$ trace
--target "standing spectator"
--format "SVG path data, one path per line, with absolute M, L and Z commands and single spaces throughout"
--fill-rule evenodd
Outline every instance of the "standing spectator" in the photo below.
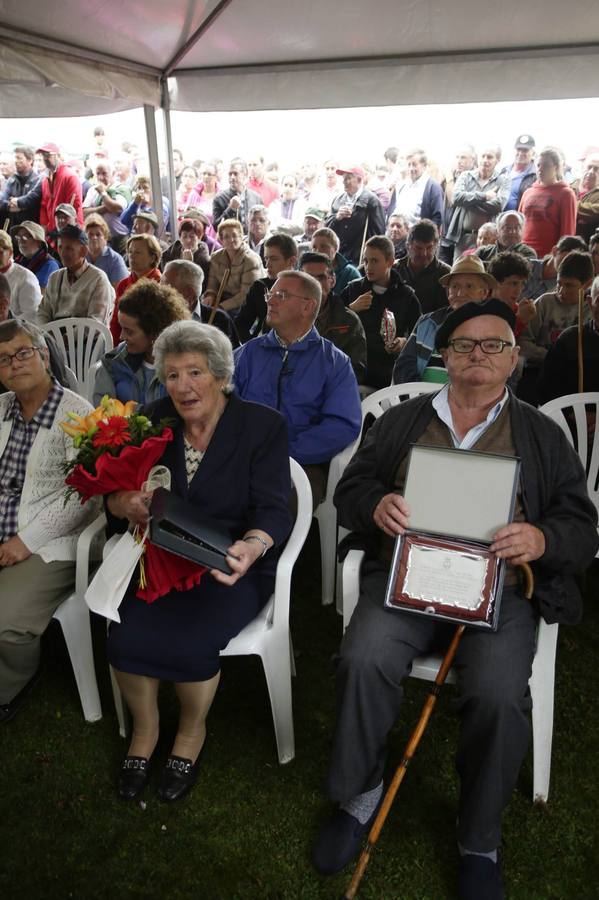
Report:
M 161 281 L 161 273 L 158 267 L 160 263 L 162 252 L 160 244 L 154 235 L 140 234 L 130 236 L 127 245 L 127 253 L 131 274 L 122 280 L 117 287 L 114 308 L 110 322 L 110 328 L 115 346 L 120 342 L 120 326 L 118 320 L 118 310 L 120 298 L 128 288 L 142 278 L 147 278 L 157 282 Z
M 279 191 L 276 184 L 268 179 L 265 174 L 264 162 L 264 158 L 259 155 L 252 156 L 248 163 L 249 180 L 248 185 L 249 189 L 259 195 L 262 203 L 265 207 L 269 207 L 279 196 Z
M 12 229 L 12 235 L 17 238 L 19 253 L 16 259 L 17 263 L 34 274 L 43 293 L 50 275 L 59 268 L 57 261 L 49 254 L 44 231 L 41 225 L 34 222 L 24 221 Z
M 393 267 L 394 259 L 392 242 L 384 236 L 375 236 L 366 243 L 364 254 L 365 277 L 350 283 L 342 294 L 342 299 L 348 308 L 358 314 L 362 322 L 366 336 L 367 348 L 367 369 L 363 383 L 377 389 L 390 385 L 396 355 L 400 352 L 421 314 L 419 302 L 412 288 L 404 284 L 399 274 Z M 394 314 L 396 329 L 396 338 L 392 344 L 385 343 L 381 331 L 381 323 L 385 309 Z
M 240 158 L 234 158 L 229 164 L 229 188 L 222 191 L 213 199 L 213 224 L 216 229 L 223 220 L 237 219 L 240 223 L 245 234 L 248 229 L 248 216 L 250 208 L 256 205 L 263 205 L 261 195 L 248 188 L 248 168 L 246 162 Z
M 152 212 L 156 214 L 155 206 L 152 193 L 151 184 L 149 177 L 144 175 L 137 178 L 135 184 L 132 201 L 121 215 L 121 221 L 130 233 L 133 228 L 133 223 L 137 214 L 141 212 Z M 163 195 L 162 200 L 162 212 L 165 231 L 170 231 L 170 209 L 167 197 Z
M 392 213 L 388 219 L 386 231 L 386 236 L 393 242 L 395 259 L 397 260 L 406 255 L 407 249 L 407 238 L 410 227 L 407 217 L 400 213 Z
M 577 192 L 578 202 L 576 233 L 588 241 L 599 227 L 599 152 L 590 155 L 585 159 L 581 179 L 573 185 L 573 189 Z
M 562 236 L 575 234 L 577 205 L 574 191 L 563 181 L 563 156 L 557 148 L 549 147 L 540 152 L 537 165 L 538 180 L 523 195 L 518 209 L 525 217 L 523 240 L 534 249 L 538 257 L 542 257 L 551 251 Z
M 494 220 L 505 204 L 509 183 L 507 177 L 498 175 L 496 169 L 502 155 L 499 146 L 491 146 L 484 149 L 479 155 L 478 169 L 462 173 L 456 181 L 453 198 L 454 211 L 445 238 L 454 244 L 454 260 L 458 259 L 468 248 L 475 247 L 477 233 L 482 224 Z
M 361 166 L 355 166 L 347 169 L 338 169 L 336 173 L 343 176 L 344 192 L 334 199 L 326 225 L 337 234 L 340 242 L 339 250 L 352 263 L 359 265 L 363 246 L 369 237 L 377 235 L 385 235 L 385 215 L 380 201 L 373 192 L 366 189 L 363 184 L 365 172 Z
M 114 291 L 123 279 L 127 277 L 128 271 L 122 256 L 109 246 L 110 231 L 104 218 L 96 214 L 91 214 L 85 218 L 85 229 L 88 239 L 88 245 L 87 260 L 93 265 L 105 273 Z
M 34 152 L 30 146 L 17 146 L 14 152 L 15 173 L 8 178 L 4 185 L 0 199 L 0 217 L 3 221 L 8 215 L 11 229 L 24 221 L 38 222 L 40 213 L 40 201 L 32 203 L 28 210 L 13 211 L 15 206 L 10 207 L 9 202 L 12 198 L 17 199 L 26 195 L 37 187 L 40 181 L 40 177 L 33 168 Z M 41 185 L 40 187 L 40 200 L 41 198 Z
M 121 221 L 121 215 L 131 201 L 131 192 L 127 185 L 115 182 L 112 166 L 108 161 L 99 161 L 96 166 L 96 184 L 88 191 L 83 206 L 84 219 L 93 214 L 101 215 L 109 228 L 111 247 L 119 253 L 123 252 L 129 230 L 127 226 Z
M 518 210 L 523 194 L 536 181 L 536 170 L 534 160 L 535 139 L 528 134 L 522 134 L 515 140 L 515 155 L 513 164 L 504 168 L 500 174 L 509 177 L 509 194 L 504 206 L 504 210 Z
M 441 185 L 430 176 L 427 170 L 428 161 L 426 153 L 419 148 L 408 153 L 407 157 L 408 173 L 409 179 L 401 184 L 396 190 L 396 199 L 394 207 L 389 206 L 389 210 L 401 213 L 407 217 L 408 221 L 413 224 L 421 219 L 427 219 L 433 221 L 439 229 L 443 223 L 444 200 Z
M 340 181 L 337 173 L 338 163 L 333 160 L 327 160 L 324 164 L 322 173 L 317 183 L 311 192 L 309 201 L 310 207 L 314 207 L 324 209 L 327 213 L 330 209 L 334 198 L 340 193 L 341 187 Z
M 81 226 L 83 222 L 82 205 L 82 190 L 80 181 L 74 173 L 62 162 L 59 148 L 56 144 L 49 142 L 37 151 L 42 154 L 46 171 L 46 175 L 26 194 L 19 198 L 13 197 L 9 202 L 9 210 L 13 212 L 35 210 L 41 199 L 40 214 L 40 224 L 47 230 L 53 227 L 56 209 L 60 204 L 67 203 L 74 207 L 77 221 Z
M 312 237 L 312 244 L 311 249 L 315 252 L 322 253 L 329 257 L 334 263 L 337 293 L 340 295 L 350 282 L 361 277 L 359 269 L 351 263 L 339 252 L 340 242 L 336 232 L 329 228 L 324 227 L 316 230 Z
M 177 191 L 177 208 L 179 221 L 183 218 L 185 211 L 190 204 L 190 198 L 194 191 L 197 181 L 197 172 L 193 166 L 186 166 L 183 170 L 181 176 L 181 184 Z
M 220 306 L 235 317 L 251 286 L 263 273 L 262 264 L 259 256 L 244 245 L 242 224 L 236 219 L 227 219 L 220 222 L 218 229 L 218 236 L 223 248 L 213 253 L 210 262 L 210 268 L 204 300 L 211 304 L 216 298 L 225 273 L 228 272 L 228 277 L 221 301 Z
M 58 250 L 64 267 L 50 275 L 42 301 L 37 311 L 36 321 L 39 326 L 61 319 L 73 317 L 95 318 L 104 324 L 108 324 L 114 296 L 114 292 L 105 274 L 86 260 L 88 241 L 85 231 L 75 225 L 67 225 L 58 235 Z
M 470 144 L 466 143 L 459 148 L 456 154 L 454 166 L 445 181 L 445 200 L 443 232 L 440 242 L 439 256 L 442 261 L 450 265 L 453 263 L 454 244 L 446 239 L 445 235 L 450 225 L 454 210 L 453 201 L 456 181 L 462 173 L 475 169 L 477 165 L 477 157 L 475 148 Z
M 11 290 L 11 311 L 14 316 L 20 316 L 32 322 L 36 319 L 37 311 L 42 297 L 39 283 L 35 275 L 27 269 L 13 261 L 13 244 L 10 236 L 6 231 L 0 230 L 0 273 L 6 276 Z
M 210 233 L 211 238 L 215 236 L 215 232 L 212 226 L 213 214 L 213 202 L 215 198 L 220 191 L 220 186 L 218 182 L 216 166 L 213 163 L 203 162 L 200 169 L 200 174 L 201 180 L 194 187 L 189 196 L 188 201 L 187 209 L 192 208 L 197 209 L 204 213 L 209 219 Z
M 291 174 L 282 176 L 280 198 L 272 202 L 269 209 L 269 216 L 273 230 L 284 229 L 286 233 L 294 234 L 300 234 L 307 205 L 306 201 L 299 193 L 296 175 Z
M 440 282 L 441 278 L 450 272 L 450 267 L 436 258 L 439 244 L 439 233 L 436 224 L 429 220 L 423 220 L 413 225 L 409 232 L 407 240 L 407 255 L 396 262 L 394 266 L 404 283 L 413 289 L 418 299 L 423 314 L 447 306 L 447 295 L 445 289 Z

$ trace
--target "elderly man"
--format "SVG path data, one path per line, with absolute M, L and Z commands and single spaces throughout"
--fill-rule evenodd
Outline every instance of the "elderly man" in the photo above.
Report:
M 314 324 L 318 315 L 321 298 L 321 288 L 317 280 L 304 272 L 286 270 L 280 273 L 272 289 L 267 296 L 269 333 L 251 340 L 235 351 L 235 388 L 242 398 L 278 409 L 286 418 L 289 431 L 289 453 L 305 470 L 311 483 L 314 507 L 320 503 L 325 493 L 328 464 L 333 457 L 357 438 L 361 425 L 361 409 L 357 383 L 348 357 L 328 340 L 320 336 Z
M 407 254 L 398 260 L 394 266 L 405 283 L 412 287 L 418 298 L 423 313 L 425 314 L 447 306 L 447 295 L 439 280 L 450 272 L 450 267 L 438 259 L 437 254 L 439 243 L 439 232 L 436 224 L 429 220 L 421 220 L 412 226 L 407 237 Z
M 451 383 L 438 393 L 425 395 L 393 407 L 374 423 L 338 485 L 335 497 L 340 524 L 356 533 L 355 540 L 370 549 L 370 563 L 362 581 L 359 601 L 343 640 L 337 662 L 337 714 L 328 784 L 329 796 L 340 807 L 321 832 L 312 858 L 318 870 L 329 875 L 341 869 L 357 854 L 381 801 L 387 737 L 401 706 L 402 686 L 415 657 L 449 643 L 456 627 L 431 618 L 384 608 L 383 602 L 395 538 L 409 528 L 411 511 L 403 497 L 408 453 L 412 443 L 520 457 L 522 466 L 513 524 L 500 524 L 489 549 L 507 563 L 497 631 L 467 629 L 457 649 L 459 740 L 456 762 L 461 784 L 457 822 L 460 900 L 503 900 L 504 892 L 497 850 L 501 842 L 501 816 L 512 795 L 529 740 L 530 679 L 539 614 L 549 622 L 578 622 L 583 603 L 574 577 L 592 563 L 598 544 L 596 511 L 587 494 L 586 477 L 577 455 L 556 423 L 512 397 L 505 385 L 519 357 L 512 330 L 514 315 L 502 301 L 491 300 L 483 304 L 469 303 L 453 311 L 437 334 L 437 347 L 445 361 Z M 533 603 L 525 599 L 516 566 L 531 562 L 536 582 Z
M 443 223 L 444 202 L 443 191 L 439 183 L 432 179 L 427 170 L 428 162 L 426 153 L 420 149 L 409 151 L 406 157 L 408 169 L 408 180 L 402 182 L 396 190 L 396 200 L 392 211 L 404 214 L 408 219 L 411 225 L 422 219 L 427 219 L 433 221 L 439 229 Z
M 250 208 L 248 215 L 248 221 L 247 244 L 249 248 L 259 255 L 264 266 L 265 260 L 264 255 L 265 249 L 264 247 L 265 241 L 269 233 L 271 224 L 268 209 L 261 203 Z
M 208 323 L 212 316 L 213 308 L 201 302 L 201 297 L 204 278 L 204 274 L 200 266 L 188 260 L 177 259 L 169 261 L 165 267 L 161 279 L 161 283 L 173 287 L 185 299 L 193 320 L 204 323 Z M 233 347 L 240 346 L 235 324 L 227 312 L 221 309 L 217 309 L 211 323 L 228 337 Z
M 263 202 L 260 194 L 248 188 L 248 165 L 242 158 L 234 158 L 229 164 L 229 187 L 216 195 L 213 202 L 213 225 L 216 230 L 220 222 L 229 219 L 238 219 L 243 227 L 244 233 L 248 233 L 249 217 L 249 210 L 255 206 L 262 206 Z
M 19 251 L 16 262 L 35 275 L 42 291 L 45 289 L 49 276 L 59 268 L 58 263 L 49 252 L 44 229 L 37 223 L 26 220 L 11 229 L 11 234 L 16 238 Z
M 493 243 L 484 244 L 475 250 L 475 254 L 486 263 L 493 259 L 497 254 L 508 251 L 518 253 L 528 259 L 536 259 L 536 253 L 533 248 L 526 244 L 522 240 L 524 225 L 524 216 L 517 211 L 507 211 L 500 214 L 496 220 L 497 234 L 497 240 Z
M 11 320 L 0 323 L 0 378 L 9 391 L 0 397 L 0 597 L 0 722 L 7 722 L 17 713 L 35 679 L 39 664 L 40 638 L 60 602 L 74 585 L 77 536 L 95 512 L 92 503 L 82 506 L 75 496 L 65 503 L 64 465 L 73 453 L 72 440 L 58 427 L 70 412 L 86 416 L 92 406 L 84 399 L 60 386 L 48 372 L 48 354 L 41 331 L 23 320 Z
M 445 366 L 442 359 L 435 351 L 435 338 L 437 331 L 451 312 L 470 301 L 481 302 L 489 298 L 496 287 L 495 279 L 487 273 L 481 261 L 474 256 L 465 256 L 458 260 L 447 274 L 440 278 L 439 282 L 447 292 L 447 305 L 422 316 L 416 324 L 407 342 L 396 361 L 393 371 L 393 383 L 397 384 L 423 380 L 437 380 L 444 374 L 437 371 Z
M 37 222 L 40 213 L 39 202 L 35 203 L 27 210 L 14 211 L 14 203 L 11 209 L 8 201 L 24 196 L 37 187 L 40 181 L 40 177 L 33 168 L 35 154 L 33 148 L 28 146 L 16 146 L 14 153 L 15 173 L 8 178 L 0 196 L 0 217 L 3 221 L 8 215 L 11 229 L 22 222 L 29 219 Z
M 104 324 L 108 325 L 114 299 L 114 291 L 105 273 L 88 262 L 86 258 L 88 247 L 88 237 L 84 230 L 74 225 L 67 225 L 58 234 L 58 249 L 63 267 L 50 276 L 43 299 L 37 311 L 36 321 L 39 326 L 60 319 L 74 317 L 94 317 Z
M 516 139 L 514 160 L 513 164 L 502 169 L 500 174 L 509 178 L 509 193 L 503 210 L 518 210 L 523 193 L 536 181 L 536 169 L 534 161 L 535 141 L 530 134 L 522 134 Z
M 410 229 L 410 225 L 407 217 L 400 213 L 392 213 L 388 218 L 385 235 L 393 242 L 394 248 L 394 255 L 396 260 L 400 259 L 406 255 L 407 251 L 407 237 Z
M 373 192 L 364 187 L 365 171 L 360 165 L 349 168 L 336 170 L 343 178 L 344 191 L 333 200 L 330 214 L 326 220 L 326 226 L 336 233 L 340 242 L 339 251 L 353 264 L 360 265 L 362 249 L 367 239 L 375 235 L 385 235 L 385 214 L 381 202 Z
M 594 153 L 586 157 L 583 166 L 582 175 L 578 183 L 573 186 L 577 196 L 578 204 L 576 226 L 576 233 L 588 241 L 599 227 L 599 153 Z
M 9 202 L 9 211 L 16 214 L 19 210 L 27 212 L 29 217 L 31 211 L 40 205 L 40 224 L 47 230 L 53 228 L 56 208 L 63 203 L 71 204 L 75 209 L 77 220 L 82 225 L 82 190 L 81 183 L 73 171 L 62 162 L 60 148 L 54 143 L 48 142 L 37 151 L 42 154 L 46 171 L 46 175 L 26 194 L 19 198 L 13 197 Z
M 439 256 L 442 261 L 451 265 L 454 257 L 454 244 L 445 238 L 454 211 L 453 202 L 455 187 L 457 180 L 462 173 L 475 169 L 477 165 L 477 154 L 473 145 L 465 143 L 457 151 L 453 168 L 448 174 L 445 183 L 445 199 L 444 220 L 440 245 Z
M 496 172 L 501 155 L 500 146 L 491 146 L 484 149 L 479 155 L 478 169 L 462 173 L 456 181 L 453 199 L 454 212 L 446 234 L 446 239 L 455 245 L 454 259 L 458 258 L 469 248 L 475 246 L 477 231 L 483 223 L 494 220 L 505 204 L 509 185 L 508 178 Z
M 13 244 L 10 236 L 6 231 L 0 230 L 0 272 L 6 276 L 11 287 L 11 310 L 14 315 L 23 317 L 30 321 L 35 321 L 37 312 L 42 296 L 39 283 L 35 275 L 26 268 L 13 261 Z
M 320 284 L 322 295 L 319 313 L 314 325 L 321 336 L 327 338 L 349 357 L 358 383 L 363 384 L 366 373 L 367 345 L 365 330 L 360 317 L 354 312 L 346 307 L 342 299 L 334 293 L 335 281 L 334 265 L 326 255 L 307 251 L 300 256 L 299 269 L 315 278 Z
M 94 214 L 102 215 L 110 231 L 112 249 L 122 254 L 129 232 L 127 227 L 121 220 L 121 215 L 131 201 L 131 190 L 127 185 L 116 182 L 111 164 L 107 161 L 99 161 L 95 166 L 96 184 L 88 191 L 83 206 L 84 217 Z

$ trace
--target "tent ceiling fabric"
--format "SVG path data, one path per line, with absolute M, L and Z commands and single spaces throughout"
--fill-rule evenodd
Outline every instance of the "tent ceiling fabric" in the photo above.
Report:
M 215 18 L 183 56 L 168 83 L 171 108 L 185 110 L 239 110 L 394 105 L 599 96 L 599 3 L 595 0 L 577 0 L 573 15 L 565 16 L 561 0 L 526 5 L 514 0 L 460 0 L 458 16 L 455 5 L 439 0 L 375 0 L 371 4 L 304 3 L 264 0 L 159 0 L 61 0 L 41 5 L 38 0 L 3 0 L 0 27 L 0 116 L 79 115 L 117 111 L 145 104 L 160 106 L 160 75 L 211 14 Z M 27 44 L 23 49 L 14 46 L 18 40 Z

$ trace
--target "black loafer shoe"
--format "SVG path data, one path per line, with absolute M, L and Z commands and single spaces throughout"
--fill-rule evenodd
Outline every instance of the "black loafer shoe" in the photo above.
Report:
M 500 864 L 488 858 L 469 854 L 460 857 L 459 869 L 458 892 L 460 900 L 505 900 L 505 896 Z
M 0 705 L 0 724 L 9 722 L 16 716 L 25 703 L 29 694 L 40 678 L 40 672 L 39 668 L 32 677 L 16 696 L 8 703 Z
M 169 756 L 161 774 L 158 790 L 158 795 L 161 800 L 167 802 L 173 802 L 182 798 L 187 794 L 197 779 L 198 767 L 198 760 L 194 763 L 189 759 L 173 755 Z
M 124 800 L 131 800 L 136 798 L 141 792 L 149 780 L 151 764 L 147 758 L 136 756 L 127 756 L 124 760 L 120 772 L 118 782 L 118 796 Z
M 312 862 L 315 869 L 322 875 L 333 875 L 342 869 L 353 859 L 358 855 L 377 815 L 383 798 L 381 798 L 375 810 L 367 822 L 363 825 L 354 817 L 342 809 L 338 809 L 327 823 L 322 828 L 312 852 Z

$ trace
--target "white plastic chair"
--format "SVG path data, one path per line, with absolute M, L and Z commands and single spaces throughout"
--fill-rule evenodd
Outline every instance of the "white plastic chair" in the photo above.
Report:
M 547 624 L 541 617 L 537 631 L 537 644 L 529 684 L 532 700 L 533 752 L 533 799 L 534 803 L 547 802 L 550 780 L 552 739 L 553 729 L 555 664 L 558 624 Z M 346 630 L 358 600 L 360 575 L 365 553 L 358 550 L 350 550 L 344 562 L 342 571 L 343 585 L 343 626 Z M 418 657 L 414 660 L 410 677 L 433 682 L 442 660 L 441 655 L 431 654 Z M 455 671 L 451 668 L 446 679 L 448 683 L 456 683 Z
M 295 753 L 295 747 L 292 705 L 291 674 L 295 674 L 289 626 L 290 591 L 293 568 L 309 531 L 312 515 L 312 496 L 308 478 L 299 464 L 291 458 L 290 462 L 292 482 L 297 496 L 297 510 L 295 524 L 277 565 L 274 593 L 255 619 L 233 638 L 222 652 L 220 656 L 258 655 L 262 660 L 270 698 L 279 762 L 283 764 L 293 760 Z M 126 712 L 122 698 L 111 669 L 112 683 L 120 734 L 126 737 Z
M 75 374 L 78 385 L 77 393 L 86 398 L 91 400 L 90 384 L 92 393 L 95 376 L 95 364 L 104 354 L 113 348 L 113 342 L 111 332 L 104 324 L 93 318 L 74 318 L 58 319 L 43 326 L 43 330 L 47 331 L 54 337 L 56 345 L 63 357 L 65 363 Z
M 67 595 L 55 612 L 53 618 L 57 620 L 61 627 L 76 681 L 85 720 L 91 722 L 101 719 L 102 713 L 97 684 L 94 662 L 89 611 L 84 599 L 84 595 L 90 580 L 90 564 L 92 553 L 92 543 L 99 538 L 106 524 L 106 518 L 102 514 L 92 522 L 80 535 L 77 545 L 76 570 L 76 581 L 74 591 Z
M 567 395 L 553 399 L 540 407 L 540 411 L 551 418 L 559 425 L 569 442 L 577 452 L 587 475 L 587 487 L 589 496 L 599 513 L 599 392 L 587 392 Z M 594 417 L 594 425 L 591 439 L 589 437 L 587 413 Z
M 337 513 L 333 500 L 335 490 L 344 470 L 360 444 L 365 420 L 370 415 L 377 418 L 390 407 L 423 393 L 430 393 L 440 390 L 441 385 L 419 382 L 415 382 L 391 386 L 369 394 L 362 400 L 362 431 L 356 440 L 331 460 L 325 497 L 314 513 L 319 525 L 322 577 L 322 605 L 332 604 L 337 593 L 337 611 L 342 615 L 342 597 L 339 571 L 337 569 L 336 553 L 339 538 L 348 532 L 343 529 L 338 528 Z

